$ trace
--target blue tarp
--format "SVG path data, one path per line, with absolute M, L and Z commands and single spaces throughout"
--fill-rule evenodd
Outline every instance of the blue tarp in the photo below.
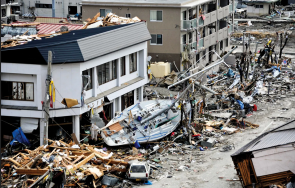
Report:
M 227 75 L 228 77 L 232 77 L 236 74 L 232 71 L 232 69 L 229 68 Z
M 19 128 L 17 129 L 12 132 L 13 138 L 13 139 L 10 143 L 11 147 L 12 146 L 14 145 L 14 141 L 18 141 L 17 142 L 25 144 L 26 146 L 30 146 L 30 143 L 23 132 L 21 128 Z
M 239 103 L 241 110 L 245 109 L 244 108 L 244 104 L 239 100 L 236 101 Z

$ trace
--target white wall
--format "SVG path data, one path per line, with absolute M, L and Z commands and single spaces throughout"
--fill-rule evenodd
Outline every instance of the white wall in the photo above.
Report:
M 250 16 L 255 16 L 268 15 L 269 13 L 269 4 L 256 4 L 259 5 L 263 5 L 263 8 L 255 8 L 255 4 L 254 6 L 247 6 L 247 15 Z
M 123 88 L 116 92 L 112 93 L 113 98 L 117 98 L 124 94 L 144 85 L 147 83 L 146 64 L 147 46 L 147 42 L 144 42 L 118 51 L 86 62 L 80 63 L 54 64 L 52 66 L 52 76 L 56 89 L 56 101 L 54 104 L 54 110 L 50 110 L 51 117 L 57 117 L 78 115 L 90 110 L 91 107 L 95 108 L 101 105 L 101 99 L 99 99 L 86 106 L 81 108 L 82 76 L 82 71 L 86 70 L 90 68 L 95 68 L 100 65 L 122 57 L 126 55 L 126 75 L 116 79 L 100 86 L 97 84 L 93 84 L 93 89 L 87 91 L 86 99 L 96 96 L 99 94 L 112 88 L 118 86 L 118 80 L 119 78 L 121 84 L 125 83 L 138 77 L 143 77 L 144 79 L 136 83 Z M 46 85 L 45 87 L 45 81 L 47 73 L 47 65 L 18 64 L 14 63 L 4 63 L 1 63 L 2 80 L 11 81 L 27 81 L 34 82 L 34 102 L 25 101 L 5 100 L 1 100 L 2 104 L 7 105 L 39 107 L 36 111 L 29 110 L 25 110 L 1 109 L 2 115 L 7 116 L 30 117 L 43 118 L 41 101 L 44 101 Z M 137 52 L 137 71 L 130 74 L 129 71 L 129 55 L 135 52 Z M 68 110 L 61 102 L 63 98 L 70 98 L 78 100 L 79 104 Z M 93 80 L 97 80 L 97 75 L 93 74 Z M 119 71 L 119 66 L 117 66 L 117 71 Z

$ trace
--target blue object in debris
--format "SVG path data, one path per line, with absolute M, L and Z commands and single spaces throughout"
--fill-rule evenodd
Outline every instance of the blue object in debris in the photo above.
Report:
M 137 127 L 133 127 L 133 131 L 137 130 Z
M 152 185 L 152 182 L 148 181 L 149 182 L 143 183 L 146 185 Z
M 13 146 L 15 141 L 17 141 L 17 142 L 25 144 L 26 146 L 30 146 L 30 142 L 28 140 L 20 127 L 19 128 L 15 130 L 12 132 L 13 138 L 13 139 L 10 143 L 11 146 Z
M 244 104 L 239 100 L 236 100 L 239 104 L 242 111 L 244 108 Z
M 136 139 L 135 146 L 137 149 L 140 148 L 140 145 L 138 141 Z
M 205 150 L 201 147 L 200 146 L 200 151 L 204 151 Z
M 227 75 L 229 77 L 233 77 L 235 73 L 231 70 L 233 69 L 229 69 Z
M 148 128 L 148 125 L 147 125 L 143 128 L 146 129 Z
M 137 118 L 138 121 L 141 121 L 142 119 L 141 115 L 140 117 L 139 115 Z

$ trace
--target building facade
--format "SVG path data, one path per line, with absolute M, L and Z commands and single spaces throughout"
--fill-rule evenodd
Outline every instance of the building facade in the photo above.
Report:
M 247 5 L 247 15 L 250 17 L 258 16 L 269 15 L 271 14 L 272 10 L 274 10 L 276 3 L 280 0 L 257 0 L 251 1 L 247 0 L 243 0 L 243 3 Z
M 91 124 L 89 120 L 85 121 L 93 109 L 97 114 L 103 110 L 108 120 L 112 119 L 116 113 L 137 102 L 143 101 L 143 86 L 148 82 L 147 73 L 147 41 L 151 38 L 144 22 L 141 23 L 73 31 L 53 38 L 39 41 L 33 41 L 27 44 L 6 49 L 2 51 L 1 64 L 1 71 L 2 75 L 1 80 L 2 88 L 6 88 L 6 90 L 2 89 L 1 108 L 1 113 L 2 117 L 12 117 L 15 119 L 27 118 L 32 119 L 38 119 L 41 137 L 43 135 L 44 119 L 44 115 L 43 106 L 41 101 L 44 101 L 46 88 L 45 81 L 47 74 L 47 57 L 48 51 L 52 51 L 53 55 L 52 60 L 52 77 L 56 89 L 55 102 L 50 110 L 50 118 L 56 118 L 56 121 L 61 120 L 58 124 L 69 123 L 66 125 L 72 125 L 72 132 L 74 132 L 79 140 L 81 123 L 84 121 L 84 125 Z M 67 109 L 61 102 L 64 98 L 77 99 L 79 104 Z M 19 57 L 24 53 L 31 54 L 26 57 Z M 86 94 L 81 94 L 84 88 Z M 49 132 L 53 128 L 49 126 Z M 85 100 L 80 100 L 82 96 Z M 14 57 L 10 56 L 15 53 Z
M 152 61 L 167 61 L 172 63 L 175 62 L 176 67 L 172 66 L 175 71 L 182 69 L 182 53 L 186 44 L 189 48 L 189 57 L 192 64 L 200 59 L 201 65 L 205 64 L 216 59 L 216 55 L 209 55 L 209 51 L 215 49 L 219 54 L 229 48 L 229 36 L 233 29 L 232 24 L 228 24 L 230 17 L 233 13 L 233 2 L 229 0 L 198 0 L 190 1 L 186 0 L 176 1 L 154 1 L 126 2 L 122 0 L 118 0 L 110 2 L 106 2 L 102 0 L 82 0 L 83 20 L 93 17 L 99 11 L 103 17 L 110 11 L 120 16 L 129 17 L 133 17 L 137 16 L 141 19 L 146 21 L 147 25 L 152 37 L 148 44 L 148 54 L 152 57 Z M 200 58 L 204 55 L 204 58 Z
M 41 0 L 37 1 L 25 0 L 12 0 L 18 3 L 17 5 L 21 15 L 23 15 L 27 13 L 35 13 L 37 16 L 42 17 L 52 17 L 52 9 L 53 7 L 52 0 Z M 55 1 L 54 8 L 55 6 L 55 17 L 62 17 L 64 18 L 68 16 L 66 15 L 74 15 L 77 13 L 81 13 L 82 11 L 81 0 L 57 0 L 59 1 Z

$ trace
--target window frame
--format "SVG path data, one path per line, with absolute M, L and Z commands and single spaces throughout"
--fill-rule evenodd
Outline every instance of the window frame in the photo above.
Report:
M 129 54 L 129 72 L 130 74 L 136 72 L 137 70 L 137 63 L 138 59 L 137 56 L 137 52 L 133 52 L 135 53 Z M 133 59 L 135 59 L 135 63 L 134 61 L 132 65 L 131 61 L 131 56 L 132 56 L 136 57 Z M 131 68 L 132 66 L 132 70 Z M 135 66 L 135 70 L 134 68 Z
M 0 82 L 9 82 L 11 83 L 11 87 L 12 91 L 11 90 L 12 97 L 11 95 L 12 99 L 6 99 L 2 98 L 3 96 L 2 97 L 2 93 L 1 91 L 1 100 L 8 100 L 19 101 L 23 101 L 34 102 L 35 100 L 34 86 L 34 82 L 29 82 L 13 81 L 7 81 L 3 80 Z M 31 100 L 26 99 L 26 84 L 32 84 L 33 86 L 32 91 L 33 89 L 33 99 Z M 23 83 L 24 85 L 24 99 L 18 99 L 18 93 L 19 93 L 18 89 L 18 85 L 19 83 Z M 17 92 L 16 90 L 17 95 L 17 99 L 13 99 L 13 83 L 16 83 L 17 87 Z M 3 86 L 3 83 L 0 84 Z
M 127 13 L 126 13 L 125 17 L 127 18 L 131 18 L 131 14 L 132 13 Z M 130 17 L 127 17 L 128 14 L 130 15 Z
M 84 77 L 83 76 L 84 75 L 83 72 L 88 71 L 89 74 L 90 72 L 90 82 L 85 91 L 89 91 L 89 90 L 93 89 L 93 85 L 92 80 L 93 77 L 92 72 L 92 68 L 88 69 L 87 69 L 83 71 L 82 70 L 82 80 L 83 88 L 83 90 L 85 86 L 84 85 L 84 80 L 83 79 L 87 79 Z M 87 88 L 90 87 L 92 88 Z
M 150 10 L 150 22 L 163 22 L 163 14 L 163 10 Z M 151 20 L 151 11 L 156 11 L 156 20 Z M 158 20 L 157 13 L 159 11 L 161 11 L 162 13 L 162 20 Z
M 152 43 L 152 40 L 150 40 L 150 45 L 163 45 L 163 34 L 151 34 L 151 36 L 154 35 L 156 35 L 156 43 Z M 157 36 L 160 35 L 162 36 L 162 44 L 158 44 L 157 42 L 159 42 L 157 40 Z
M 120 61 L 121 59 L 120 64 L 120 75 L 121 77 L 126 75 L 126 57 L 124 56 L 122 57 L 121 57 Z M 124 58 L 124 62 L 122 61 Z M 122 66 L 123 65 L 125 66 Z

